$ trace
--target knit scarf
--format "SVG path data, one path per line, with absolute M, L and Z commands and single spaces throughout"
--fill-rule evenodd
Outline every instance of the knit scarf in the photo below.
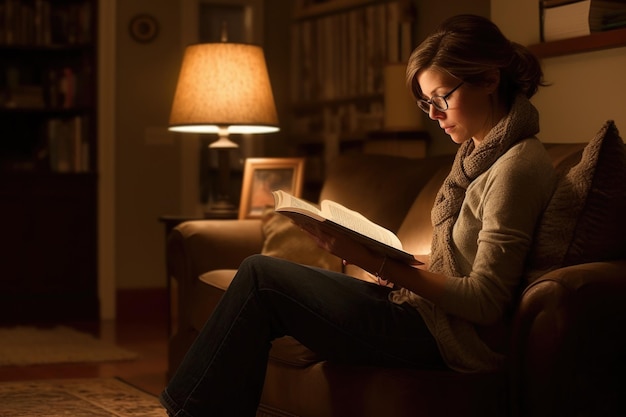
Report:
M 539 130 L 539 119 L 537 110 L 525 96 L 519 95 L 515 99 L 511 110 L 506 117 L 499 121 L 477 147 L 472 139 L 465 141 L 458 150 L 450 172 L 444 181 L 436 197 L 431 214 L 431 218 L 433 225 L 433 234 L 431 250 L 430 270 L 439 273 L 449 276 L 457 277 L 461 276 L 453 251 L 452 230 L 460 211 L 468 186 L 485 171 L 515 144 L 522 139 L 534 136 Z

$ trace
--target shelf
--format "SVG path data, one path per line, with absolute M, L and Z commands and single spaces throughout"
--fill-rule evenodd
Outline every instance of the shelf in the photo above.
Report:
M 0 106 L 0 115 L 20 116 L 21 115 L 29 117 L 33 116 L 36 117 L 69 117 L 83 114 L 94 110 L 93 106 L 79 106 L 68 108 L 37 107 L 4 107 Z
M 317 17 L 334 13 L 341 12 L 376 2 L 382 0 L 331 0 L 319 2 L 309 5 L 303 5 L 304 1 L 300 0 L 295 7 L 294 18 L 298 20 L 309 18 Z
M 63 43 L 42 45 L 38 44 L 10 44 L 0 43 L 0 49 L 3 53 L 8 52 L 51 52 L 56 53 L 65 51 L 70 52 L 80 52 L 94 48 L 89 42 L 82 42 L 80 43 Z
M 596 32 L 586 36 L 539 43 L 528 47 L 538 58 L 546 58 L 586 52 L 612 48 L 626 46 L 626 28 L 622 28 L 603 32 Z
M 293 103 L 293 108 L 295 112 L 304 112 L 318 109 L 322 107 L 338 107 L 352 104 L 356 105 L 367 104 L 373 102 L 382 101 L 385 96 L 381 93 L 374 93 L 372 94 L 366 94 L 358 96 L 314 101 L 305 101 Z
M 26 170 L 2 170 L 2 181 L 0 181 L 4 186 L 7 183 L 14 183 L 17 181 L 30 181 L 34 182 L 39 181 L 44 181 L 48 184 L 55 182 L 60 184 L 66 181 L 89 181 L 97 179 L 97 174 L 94 172 L 70 172 L 64 173 L 44 171 Z

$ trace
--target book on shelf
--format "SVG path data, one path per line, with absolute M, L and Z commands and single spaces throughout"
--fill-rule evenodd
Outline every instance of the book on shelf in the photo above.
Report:
M 59 68 L 43 68 L 36 71 L 20 71 L 16 66 L 10 66 L 0 70 L 0 77 L 4 77 L 7 81 L 6 92 L 0 99 L 1 106 L 9 108 L 32 109 L 46 108 L 53 109 L 72 109 L 89 102 L 88 76 L 87 71 L 66 66 Z
M 588 35 L 597 32 L 626 27 L 626 1 L 622 0 L 541 0 L 541 37 L 543 41 L 551 41 Z
M 91 1 L 77 2 L 52 2 L 48 0 L 32 0 L 28 1 L 16 0 L 1 0 L 0 5 L 0 44 L 15 45 L 42 45 L 65 44 L 80 44 L 91 41 L 92 22 L 93 16 Z
M 17 85 L 8 90 L 8 99 L 3 103 L 4 107 L 10 108 L 35 109 L 44 108 L 45 105 L 43 97 L 43 88 L 39 85 Z
M 415 13 L 411 3 L 398 1 L 396 2 L 390 2 L 386 4 L 386 36 L 387 40 L 386 51 L 386 63 L 390 63 L 407 62 L 411 52 L 415 46 L 413 42 L 413 33 Z
M 326 236 L 346 236 L 366 246 L 375 253 L 413 265 L 421 264 L 414 255 L 404 251 L 401 241 L 393 232 L 371 221 L 361 214 L 331 200 L 323 200 L 318 207 L 314 204 L 281 190 L 273 191 L 275 202 L 275 211 L 290 218 L 294 223 L 322 239 Z
M 84 138 L 85 127 L 86 121 L 84 117 L 77 116 L 69 119 L 54 118 L 47 121 L 47 138 L 50 168 L 52 172 L 69 173 L 85 172 L 89 171 L 89 145 Z
M 591 4 L 591 0 L 579 0 L 575 1 L 557 0 L 543 0 L 542 5 L 542 23 L 541 27 L 542 31 L 541 36 L 543 41 L 551 41 L 582 36 L 589 35 L 591 32 L 589 25 L 589 13 Z
M 598 32 L 626 27 L 626 1 L 622 0 L 591 0 L 591 5 L 590 9 L 589 22 L 590 28 L 592 32 Z
M 413 35 L 415 23 L 415 11 L 404 2 L 396 0 L 384 2 L 367 2 L 358 7 L 341 10 L 333 14 L 324 14 L 297 20 L 291 28 L 293 69 L 291 78 L 292 92 L 292 100 L 296 103 L 353 99 L 360 96 L 382 94 L 384 90 L 383 68 L 386 63 L 405 61 L 413 48 Z

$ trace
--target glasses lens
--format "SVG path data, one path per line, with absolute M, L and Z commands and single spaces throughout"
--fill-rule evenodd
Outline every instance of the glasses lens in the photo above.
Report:
M 430 107 L 429 103 L 423 100 L 417 100 L 417 103 L 421 110 L 422 110 L 426 113 L 429 113 L 430 109 Z
M 431 98 L 431 100 L 436 109 L 440 111 L 445 111 L 448 109 L 448 105 L 444 97 L 440 96 L 435 96 Z

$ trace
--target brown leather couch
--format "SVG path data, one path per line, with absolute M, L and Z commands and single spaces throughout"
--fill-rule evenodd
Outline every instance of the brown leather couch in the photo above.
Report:
M 524 289 L 514 318 L 508 367 L 505 372 L 488 374 L 464 374 L 451 371 L 429 371 L 352 366 L 324 361 L 289 337 L 274 341 L 259 416 L 374 416 L 605 416 L 626 415 L 625 401 L 621 396 L 622 376 L 626 375 L 626 261 L 623 256 L 616 260 L 587 263 L 553 270 Z M 331 166 L 319 197 L 337 201 L 360 212 L 380 224 L 399 233 L 406 250 L 427 254 L 431 237 L 430 210 L 435 195 L 452 162 L 451 155 L 417 160 L 389 156 L 349 155 L 339 157 Z M 169 236 L 167 247 L 168 270 L 178 289 L 177 310 L 178 329 L 170 341 L 169 370 L 173 372 L 232 278 L 235 269 L 246 256 L 262 252 L 264 238 L 260 220 L 201 220 L 182 223 Z M 580 156 L 584 144 L 546 145 L 556 165 Z

